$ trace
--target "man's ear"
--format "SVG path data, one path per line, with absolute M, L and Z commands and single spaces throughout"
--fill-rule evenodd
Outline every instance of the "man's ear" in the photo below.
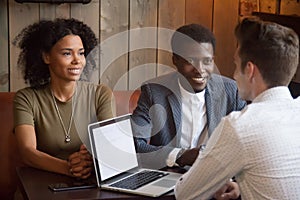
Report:
M 42 54 L 43 60 L 45 64 L 50 64 L 49 54 L 44 52 Z
M 172 59 L 173 63 L 177 69 L 182 68 L 184 65 L 182 59 L 179 55 L 173 54 Z
M 177 66 L 178 60 L 177 58 L 173 53 L 172 57 L 172 61 L 175 66 Z
M 250 81 L 254 79 L 255 77 L 255 73 L 257 69 L 256 65 L 252 62 L 250 61 L 248 61 L 245 68 L 245 73 Z

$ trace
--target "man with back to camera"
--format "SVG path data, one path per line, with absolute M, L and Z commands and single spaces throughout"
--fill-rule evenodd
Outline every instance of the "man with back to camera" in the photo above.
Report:
M 133 122 L 133 130 L 135 135 L 136 149 L 144 166 L 154 168 L 181 166 L 191 166 L 214 129 L 220 121 L 222 117 L 235 110 L 241 110 L 247 103 L 240 99 L 238 94 L 236 85 L 234 81 L 228 78 L 213 73 L 214 67 L 215 38 L 213 34 L 209 29 L 197 24 L 191 24 L 180 27 L 174 33 L 171 40 L 173 55 L 172 60 L 178 71 L 145 82 L 141 87 L 141 93 L 137 107 L 134 111 L 132 116 Z
M 299 54 L 299 40 L 297 35 L 292 29 L 270 22 L 264 22 L 256 18 L 246 18 L 235 27 L 235 34 L 238 42 L 238 46 L 234 58 L 236 66 L 234 75 L 241 97 L 252 102 L 241 111 L 232 113 L 222 119 L 208 142 L 205 150 L 201 152 L 192 167 L 182 177 L 177 183 L 175 193 L 177 199 L 207 199 L 231 177 L 235 176 L 236 180 L 240 187 L 242 199 L 300 199 L 300 122 L 300 98 L 293 99 L 287 86 L 297 69 Z

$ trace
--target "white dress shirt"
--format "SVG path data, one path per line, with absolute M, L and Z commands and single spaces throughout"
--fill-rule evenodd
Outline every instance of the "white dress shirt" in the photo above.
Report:
M 198 146 L 198 140 L 202 131 L 205 127 L 207 123 L 207 118 L 206 111 L 204 93 L 205 95 L 205 90 L 201 92 L 197 93 L 190 93 L 181 87 L 180 86 L 182 98 L 182 124 L 181 147 L 187 149 L 194 148 Z
M 283 200 L 296 199 L 300 199 L 300 98 L 296 99 L 292 98 L 287 87 L 274 87 L 262 93 L 249 105 L 241 111 L 232 113 L 222 119 L 207 143 L 206 148 L 199 156 L 191 168 L 182 177 L 176 184 L 175 193 L 177 199 L 207 199 L 213 195 L 231 177 L 235 176 L 240 188 L 242 199 L 250 200 L 265 199 L 278 199 Z
M 203 134 L 207 135 L 207 127 L 206 129 L 207 122 L 207 118 L 205 102 L 205 89 L 201 92 L 197 93 L 191 93 L 187 91 L 183 88 L 179 82 L 180 89 L 182 100 L 182 116 L 181 120 L 182 122 L 181 133 L 182 133 L 180 142 L 181 148 L 176 148 L 172 151 L 170 153 L 168 157 L 166 162 L 167 166 L 171 167 L 175 165 L 177 155 L 182 148 L 187 149 L 198 147 L 206 141 L 202 141 L 200 145 L 199 141 L 200 135 Z

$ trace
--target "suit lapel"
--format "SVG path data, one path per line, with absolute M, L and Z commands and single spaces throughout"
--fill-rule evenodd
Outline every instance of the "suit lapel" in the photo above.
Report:
M 223 111 L 224 105 L 223 107 L 222 99 L 226 97 L 224 87 L 224 85 L 222 81 L 215 79 L 220 78 L 213 75 L 212 75 L 207 85 L 205 95 L 205 99 L 207 114 L 207 115 L 208 134 L 209 138 L 214 129 L 218 124 L 218 122 L 222 119 L 219 117 L 223 116 Z
M 206 87 L 205 98 L 205 102 L 207 114 L 207 118 L 208 132 L 208 136 L 209 138 L 212 132 L 211 127 L 213 127 L 214 121 L 214 115 L 215 115 L 213 111 L 214 110 L 216 110 L 212 107 L 214 107 L 214 104 L 211 102 L 213 102 L 212 98 L 213 98 L 211 95 L 211 91 L 207 88 Z
M 177 95 L 172 94 L 168 96 L 168 98 L 169 104 L 171 108 L 175 125 L 175 130 L 174 134 L 176 134 L 176 146 L 179 147 L 180 147 L 181 129 L 181 104 L 179 100 L 176 96 Z
M 181 109 L 182 111 L 181 102 L 181 94 L 178 82 L 178 77 L 180 74 L 175 72 L 172 76 L 171 80 L 173 80 L 172 82 L 168 82 L 168 87 L 170 90 L 171 91 L 169 95 L 166 96 L 171 110 L 174 121 L 171 122 L 175 124 L 170 125 L 170 127 L 174 127 L 173 133 L 169 133 L 177 138 L 175 139 L 177 140 L 173 140 L 176 146 L 176 147 L 180 147 L 181 129 Z

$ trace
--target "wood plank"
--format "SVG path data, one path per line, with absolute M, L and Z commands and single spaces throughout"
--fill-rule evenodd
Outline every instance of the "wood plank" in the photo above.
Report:
M 299 0 L 281 0 L 280 14 L 287 15 L 295 15 L 300 16 L 300 4 Z
M 93 0 L 88 4 L 72 3 L 70 13 L 71 11 L 70 17 L 75 18 L 82 21 L 92 28 L 97 38 L 99 38 L 100 26 L 100 4 L 99 0 Z
M 276 10 L 276 1 L 278 0 L 260 0 L 259 3 L 259 12 L 271 13 L 275 14 Z
M 147 80 L 156 76 L 156 62 L 157 32 L 157 0 L 130 0 L 130 21 L 129 44 L 129 89 L 132 90 L 139 88 L 143 81 Z M 151 29 L 147 29 L 147 27 L 152 27 Z
M 56 10 L 57 4 L 44 3 L 40 3 L 39 8 L 40 15 L 40 19 L 54 20 L 56 17 Z
M 212 24 L 213 18 L 212 20 L 213 14 L 213 0 L 186 0 L 186 24 L 195 23 L 201 24 L 202 25 L 212 30 Z
M 176 3 L 174 3 L 174 0 L 160 0 L 159 2 L 159 6 L 158 10 L 159 14 L 158 25 L 160 27 L 166 28 L 174 30 L 181 26 L 185 24 L 185 0 L 176 0 Z
M 176 68 L 172 62 L 172 52 L 170 42 L 174 31 L 181 26 L 185 24 L 185 0 L 176 0 L 176 3 L 174 3 L 174 0 L 160 0 L 158 8 L 158 28 L 159 26 L 158 33 L 158 58 L 157 76 L 165 74 L 175 70 Z
M 9 41 L 13 41 L 16 36 L 22 29 L 28 25 L 38 21 L 39 19 L 39 5 L 34 3 L 27 3 L 21 4 L 17 3 L 13 0 L 9 0 L 9 28 L 10 26 L 9 33 L 9 37 L 10 37 Z M 10 52 L 10 90 L 12 91 L 16 91 L 26 86 L 24 82 L 23 76 L 20 69 L 17 66 L 17 62 L 20 50 L 20 49 L 10 43 L 10 48 L 9 46 Z
M 0 22 L 1 26 L 0 33 L 0 47 L 1 45 L 0 52 L 1 57 L 0 62 L 0 92 L 5 92 L 9 91 L 9 69 L 8 52 L 8 48 L 9 44 L 8 43 L 9 39 L 8 30 L 8 18 L 7 14 L 8 2 L 6 1 L 0 1 Z
M 71 7 L 70 3 L 61 3 L 63 4 L 58 4 L 56 7 L 55 13 L 55 17 L 60 18 L 70 18 L 70 8 L 71 10 L 70 6 Z
M 128 53 L 128 31 L 129 23 L 128 19 L 129 15 L 129 0 L 101 0 L 100 25 L 100 52 L 101 50 L 100 59 L 100 82 L 105 84 L 114 90 L 128 90 Z
M 250 16 L 253 14 L 251 13 L 259 10 L 259 0 L 240 0 L 239 3 L 239 15 L 242 16 Z
M 236 41 L 234 35 L 234 29 L 237 24 L 239 16 L 238 13 L 239 4 L 239 0 L 227 0 L 225 4 L 223 0 L 214 0 L 214 14 L 213 31 L 216 37 L 216 54 L 215 61 L 217 68 L 221 74 L 232 78 L 235 67 L 233 62 L 233 58 L 236 47 Z

